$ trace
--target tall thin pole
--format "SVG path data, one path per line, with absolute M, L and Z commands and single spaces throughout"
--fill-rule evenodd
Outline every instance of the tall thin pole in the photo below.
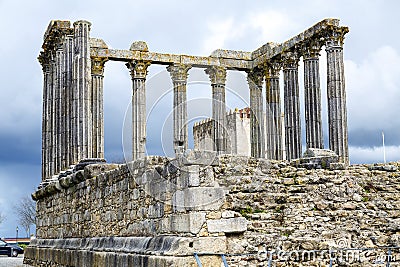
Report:
M 382 136 L 383 150 L 383 154 L 384 162 L 386 165 L 386 157 L 385 144 L 384 137 L 384 133 L 382 130 Z

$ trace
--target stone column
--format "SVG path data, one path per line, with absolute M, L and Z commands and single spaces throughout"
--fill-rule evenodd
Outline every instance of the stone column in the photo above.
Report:
M 50 60 L 47 55 L 42 51 L 38 59 L 42 66 L 43 74 L 43 86 L 42 121 L 42 164 L 41 162 L 42 168 L 42 182 L 49 178 L 50 173 L 49 170 L 49 139 L 48 141 L 49 135 L 49 100 L 49 96 L 51 88 L 50 85 L 51 75 L 51 71 Z
M 147 68 L 151 63 L 148 61 L 133 61 L 126 64 L 130 70 L 132 81 L 133 90 L 132 97 L 132 156 L 133 160 L 144 158 L 146 154 L 146 100 L 145 83 L 147 72 Z
M 281 111 L 280 96 L 279 73 L 282 65 L 278 62 L 271 62 L 266 65 L 266 158 L 270 159 L 279 160 L 283 159 L 282 132 Z
M 301 132 L 300 109 L 299 96 L 298 73 L 298 65 L 299 57 L 297 53 L 293 52 L 286 52 L 283 56 L 284 89 L 284 102 L 285 124 L 285 132 L 286 156 L 288 161 L 293 159 L 300 158 L 302 149 L 301 146 Z
M 55 168 L 55 173 L 53 174 L 58 174 L 63 168 L 62 160 L 63 144 L 63 139 L 64 135 L 62 134 L 63 130 L 63 112 L 62 105 L 63 101 L 62 97 L 64 89 L 63 82 L 64 82 L 63 75 L 64 66 L 63 55 L 63 51 L 62 44 L 58 44 L 56 52 L 56 62 L 55 95 L 55 145 L 56 143 L 55 152 L 56 159 Z
M 174 147 L 175 153 L 182 153 L 187 149 L 188 145 L 187 109 L 186 86 L 187 82 L 188 72 L 191 67 L 190 65 L 180 64 L 174 64 L 166 67 L 170 74 L 173 82 L 174 92 L 173 111 Z
M 48 86 L 49 92 L 48 106 L 49 118 L 49 128 L 48 133 L 49 137 L 48 142 L 49 140 L 49 178 L 56 173 L 56 138 L 57 132 L 56 134 L 55 107 L 56 107 L 55 94 L 57 85 L 56 80 L 57 75 L 56 74 L 57 67 L 56 66 L 56 58 L 55 51 L 49 51 L 50 61 L 51 62 L 50 71 L 51 72 Z
M 71 111 L 72 113 L 71 104 L 73 101 L 73 85 L 72 81 L 73 55 L 73 35 L 66 35 L 64 45 L 64 76 L 63 76 L 65 80 L 64 85 L 63 105 L 64 113 L 64 119 L 63 125 L 64 131 L 64 149 L 63 158 L 65 162 L 64 167 L 67 168 L 73 163 L 72 149 L 71 144 L 72 146 L 71 123 L 72 120 Z
M 257 158 L 265 158 L 265 143 L 264 132 L 263 107 L 262 86 L 264 74 L 262 69 L 252 69 L 248 74 L 247 79 L 249 84 L 250 94 L 250 130 L 251 156 Z
M 306 144 L 307 148 L 317 148 L 322 149 L 324 148 L 323 141 L 323 135 L 321 113 L 321 93 L 320 86 L 319 63 L 319 56 L 320 46 L 318 42 L 312 40 L 304 49 L 303 59 L 304 65 L 304 85 L 305 107 L 306 138 Z
M 92 79 L 91 83 L 92 91 L 92 142 L 92 156 L 95 158 L 104 158 L 104 124 L 103 101 L 103 87 L 104 69 L 104 65 L 108 58 L 92 57 L 91 60 L 91 67 Z
M 220 154 L 226 153 L 227 146 L 226 137 L 226 115 L 225 92 L 226 68 L 222 67 L 211 67 L 204 70 L 209 76 L 211 81 L 212 89 L 212 107 L 213 129 L 213 133 L 214 149 Z
M 347 164 L 349 163 L 348 144 L 347 112 L 344 70 L 343 51 L 343 45 L 344 35 L 348 32 L 348 28 L 345 27 L 341 28 L 333 29 L 329 36 L 328 35 L 326 44 L 327 60 L 327 85 L 328 107 L 329 140 L 330 148 L 338 154 L 340 161 Z
M 74 91 L 73 104 L 74 128 L 72 134 L 75 138 L 74 147 L 74 163 L 76 163 L 83 159 L 92 157 L 91 150 L 92 127 L 91 120 L 92 116 L 91 115 L 91 66 L 89 37 L 91 23 L 86 21 L 78 21 L 74 23 L 74 49 L 73 72 L 73 84 Z

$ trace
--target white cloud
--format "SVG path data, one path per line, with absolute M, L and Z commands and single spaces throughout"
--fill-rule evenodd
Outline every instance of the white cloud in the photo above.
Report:
M 400 112 L 400 107 L 398 103 L 400 98 L 400 56 L 398 51 L 390 46 L 382 46 L 376 50 L 370 53 L 361 63 L 357 63 L 351 60 L 346 60 L 345 65 L 347 88 L 348 109 L 349 119 L 349 127 L 355 129 L 363 128 L 364 129 L 376 129 L 395 128 L 399 129 L 400 125 L 400 118 L 398 115 Z
M 211 52 L 219 48 L 223 48 L 225 44 L 225 43 L 228 39 L 233 37 L 234 34 L 233 29 L 233 18 L 229 18 L 227 19 L 210 22 L 208 24 L 209 31 L 210 31 L 209 35 L 210 36 L 205 39 L 204 44 L 204 48 L 205 54 L 211 54 Z
M 244 13 L 242 17 L 232 17 L 212 19 L 207 23 L 208 33 L 203 43 L 203 49 L 206 55 L 217 49 L 224 49 L 228 46 L 234 46 L 238 44 L 244 44 L 244 47 L 247 47 L 249 52 L 254 50 L 268 42 L 282 42 L 292 32 L 296 25 L 287 14 L 272 10 L 271 10 L 252 11 Z M 239 48 L 239 50 L 246 50 L 243 48 Z
M 288 15 L 274 10 L 267 11 L 259 12 L 249 15 L 249 26 L 254 29 L 250 30 L 256 30 L 260 33 L 257 39 L 258 42 L 260 42 L 260 46 L 268 42 L 283 42 L 286 37 L 291 33 L 293 33 L 293 29 L 296 28 L 295 24 Z

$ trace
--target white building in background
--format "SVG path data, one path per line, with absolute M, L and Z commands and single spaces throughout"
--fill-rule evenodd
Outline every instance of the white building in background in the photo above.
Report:
M 227 111 L 226 118 L 227 129 L 226 133 L 227 139 L 227 154 L 232 154 L 244 156 L 251 156 L 250 129 L 250 108 L 246 108 L 242 109 L 238 109 Z M 195 123 L 193 127 L 194 145 L 194 150 L 214 150 L 213 134 L 212 130 L 213 124 L 213 120 L 209 118 Z M 283 149 L 285 147 L 284 142 L 285 138 L 284 134 L 283 113 L 282 116 Z M 284 158 L 286 158 L 286 153 L 283 151 Z

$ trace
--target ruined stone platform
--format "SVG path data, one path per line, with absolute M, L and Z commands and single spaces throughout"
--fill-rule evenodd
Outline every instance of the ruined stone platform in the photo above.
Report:
M 149 157 L 124 164 L 99 164 L 89 165 L 38 190 L 34 195 L 37 201 L 37 239 L 26 249 L 25 263 L 37 266 L 196 266 L 194 253 L 251 254 L 260 255 L 249 257 L 227 257 L 230 266 L 252 266 L 267 265 L 268 258 L 260 256 L 267 251 L 324 250 L 343 248 L 375 248 L 400 245 L 400 162 L 383 165 L 354 165 L 342 170 L 296 168 L 286 161 L 272 161 L 247 157 L 224 155 L 212 157 L 213 152 L 193 152 L 184 159 L 179 157 L 174 159 L 156 156 Z M 204 266 L 220 266 L 222 261 L 219 255 L 199 255 Z M 317 266 L 317 261 L 305 261 L 293 266 Z M 281 265 L 279 257 L 274 259 L 274 266 Z M 347 266 L 359 266 L 357 262 Z M 361 266 L 376 266 L 366 263 Z

